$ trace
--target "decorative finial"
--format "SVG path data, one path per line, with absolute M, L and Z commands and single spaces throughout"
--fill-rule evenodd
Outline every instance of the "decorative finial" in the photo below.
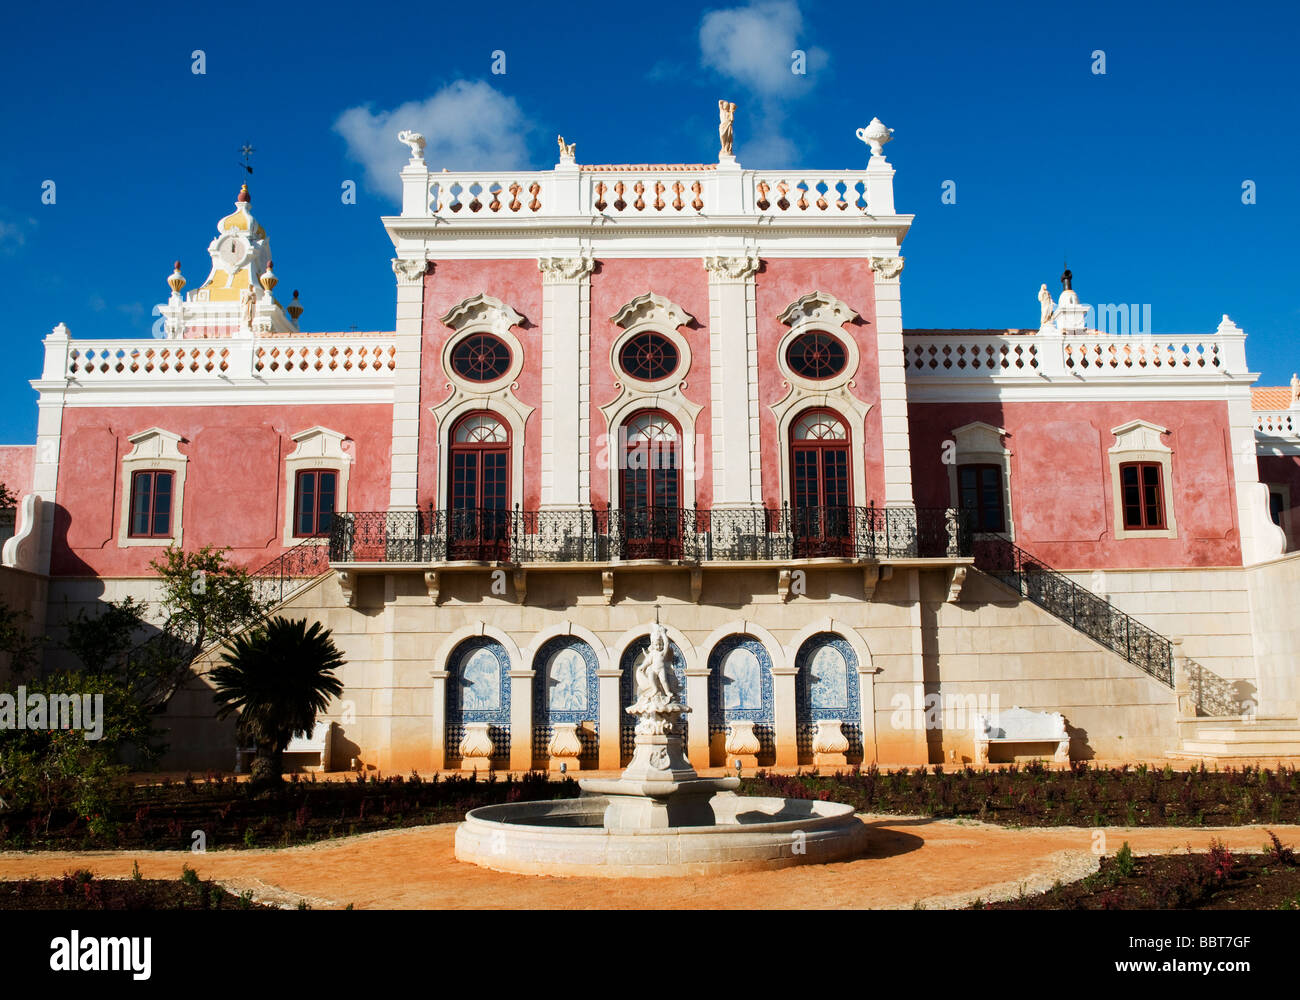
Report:
M 1292 406 L 1300 401 L 1300 374 L 1293 373 L 1290 384 L 1292 396 Z
M 299 290 L 293 290 L 292 300 L 286 310 L 292 321 L 296 323 L 303 312 L 303 308 L 299 299 Z
M 247 184 L 245 182 L 241 187 L 241 189 L 236 200 L 236 205 L 251 203 L 251 198 Z
M 718 104 L 720 120 L 719 125 L 720 150 L 719 155 L 720 160 L 734 160 L 734 119 L 736 104 L 725 100 L 719 100 Z
M 266 269 L 259 278 L 259 282 L 268 293 L 272 292 L 278 282 L 278 278 L 274 274 L 272 269 L 273 265 L 269 259 Z
M 877 118 L 873 117 L 872 121 L 864 128 L 859 128 L 856 133 L 859 139 L 870 146 L 872 157 L 883 157 L 883 146 L 892 140 L 893 129 L 888 128 Z
M 243 168 L 249 176 L 253 173 L 253 169 L 249 161 L 255 150 L 250 144 L 246 143 L 241 147 L 241 151 L 243 158 Z
M 186 284 L 186 280 L 181 273 L 181 263 L 179 260 L 174 262 L 174 272 L 167 278 L 167 282 L 174 294 L 179 294 Z
M 571 164 L 575 163 L 576 142 L 566 144 L 562 135 L 557 135 L 557 141 L 559 148 L 560 164 Z
M 408 146 L 411 152 L 411 163 L 424 163 L 425 136 L 411 130 L 403 130 L 398 133 L 398 141 Z
M 1063 285 L 1063 290 L 1072 290 L 1072 272 L 1068 269 L 1068 264 L 1064 264 L 1064 269 L 1060 279 Z

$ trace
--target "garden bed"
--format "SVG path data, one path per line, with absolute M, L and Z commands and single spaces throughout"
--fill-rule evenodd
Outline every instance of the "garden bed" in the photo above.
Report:
M 574 798 L 580 790 L 573 778 L 554 780 L 542 772 L 517 777 L 399 777 L 320 781 L 295 777 L 276 793 L 258 795 L 248 783 L 217 775 L 118 788 L 93 816 L 79 815 L 66 808 L 0 812 L 0 850 L 193 849 L 200 830 L 204 849 L 285 847 L 367 832 L 460 821 L 468 810 L 493 803 Z M 1179 771 L 1142 766 L 1105 769 L 1079 764 L 1060 771 L 1033 764 L 1023 767 L 946 770 L 940 768 L 778 775 L 761 772 L 741 782 L 741 794 L 844 802 L 865 813 L 966 818 L 1014 826 L 1149 827 L 1300 823 L 1300 771 L 1293 767 Z
M 972 819 L 1015 826 L 1147 827 L 1152 826 L 1225 826 L 1300 823 L 1300 770 L 1286 766 L 1274 770 L 1249 767 L 1222 770 L 1137 767 L 1095 768 L 1081 762 L 1057 771 L 1036 763 L 1021 767 L 944 770 L 941 766 L 880 773 L 874 767 L 855 773 L 775 775 L 761 773 L 742 784 L 742 793 L 846 802 L 860 812 Z
M 1234 854 L 1215 841 L 1209 852 L 1133 857 L 1126 842 L 1116 857 L 1104 858 L 1097 872 L 1077 882 L 1056 886 L 1043 893 L 993 903 L 973 902 L 972 909 L 1057 910 L 1090 910 L 1113 909 L 1150 910 L 1300 910 L 1300 872 L 1295 853 L 1270 833 L 1271 842 L 1257 854 Z
M 236 896 L 214 882 L 200 880 L 192 869 L 186 868 L 181 878 L 174 881 L 136 878 L 126 879 L 98 879 L 85 869 L 66 873 L 60 878 L 0 881 L 0 910 L 50 911 L 127 910 L 271 910 L 280 908 L 254 901 L 249 892 Z

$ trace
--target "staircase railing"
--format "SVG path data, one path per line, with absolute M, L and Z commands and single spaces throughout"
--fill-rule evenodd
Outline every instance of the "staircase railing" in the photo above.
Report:
M 1054 616 L 1115 653 L 1171 688 L 1174 684 L 1172 654 L 1172 645 L 1169 640 L 1102 598 L 1076 583 L 1003 536 L 976 538 L 973 551 L 976 568 L 999 580 Z
M 274 559 L 249 574 L 258 600 L 274 608 L 285 601 L 298 587 L 325 572 L 329 569 L 329 553 L 326 541 L 320 538 L 306 538 Z

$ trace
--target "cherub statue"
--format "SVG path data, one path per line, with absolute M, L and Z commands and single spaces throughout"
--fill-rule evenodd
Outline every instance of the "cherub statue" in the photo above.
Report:
M 1290 383 L 1292 396 L 1292 401 L 1293 405 L 1300 401 L 1300 374 L 1293 373 L 1293 375 Z
M 651 629 L 649 646 L 634 670 L 635 695 L 637 703 L 645 701 L 650 705 L 661 708 L 677 700 L 678 689 L 675 675 L 667 664 L 669 646 L 666 629 L 656 623 Z
M 563 163 L 573 163 L 575 159 L 576 142 L 566 144 L 563 135 L 557 135 L 557 141 L 560 152 L 560 161 Z
M 1037 296 L 1040 304 L 1040 326 L 1045 326 L 1051 321 L 1055 308 L 1051 295 L 1045 283 L 1043 283 Z
M 401 130 L 398 135 L 398 140 L 410 148 L 412 160 L 423 160 L 424 150 L 426 143 L 425 136 L 411 130 Z
M 734 135 L 733 126 L 736 103 L 724 100 L 719 100 L 718 104 L 720 116 L 719 133 L 721 146 L 720 156 L 730 157 L 734 155 L 733 151 Z

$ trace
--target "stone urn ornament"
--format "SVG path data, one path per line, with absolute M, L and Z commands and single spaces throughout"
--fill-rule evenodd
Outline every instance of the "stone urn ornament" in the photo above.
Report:
M 842 719 L 819 719 L 816 723 L 816 729 L 813 740 L 814 763 L 819 766 L 843 766 L 847 764 L 847 752 L 849 748 L 849 742 L 842 730 Z
M 465 733 L 458 746 L 462 761 L 461 770 L 490 770 L 492 758 L 495 747 L 489 733 L 489 724 L 484 722 L 471 722 L 465 724 Z
M 858 138 L 869 146 L 871 150 L 872 157 L 883 157 L 883 146 L 892 140 L 892 129 L 888 128 L 877 118 L 873 118 L 869 125 L 863 128 L 859 128 L 856 133 Z

